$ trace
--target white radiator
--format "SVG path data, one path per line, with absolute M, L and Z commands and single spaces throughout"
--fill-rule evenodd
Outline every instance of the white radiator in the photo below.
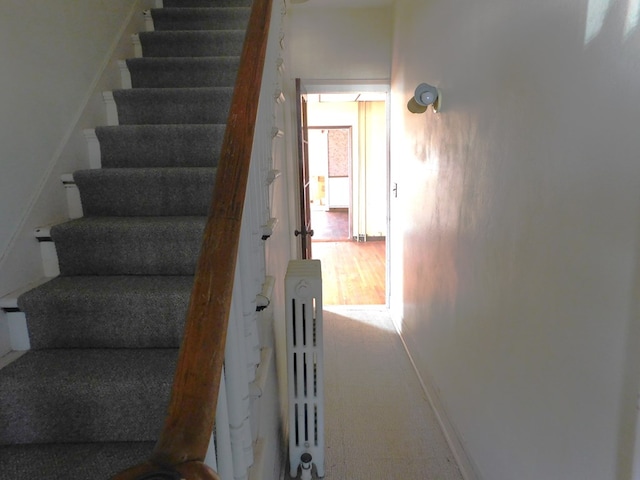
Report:
M 285 279 L 287 347 L 289 418 L 289 450 L 290 474 L 292 478 L 297 477 L 299 466 L 302 470 L 302 479 L 310 479 L 312 465 L 316 466 L 316 472 L 319 477 L 324 477 L 324 387 L 323 383 L 324 369 L 323 363 L 322 290 L 321 264 L 319 260 L 293 260 L 289 262 Z

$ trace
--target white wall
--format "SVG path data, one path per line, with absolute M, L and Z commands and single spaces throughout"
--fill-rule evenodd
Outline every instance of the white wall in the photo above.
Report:
M 361 209 L 361 215 L 365 220 L 365 226 L 363 230 L 367 236 L 380 237 L 385 237 L 387 228 L 387 160 L 388 152 L 386 108 L 386 102 L 360 102 L 361 113 L 360 118 L 364 125 L 364 138 L 365 162 L 363 175 L 364 195 L 362 195 L 363 200 L 360 205 Z
M 638 385 L 638 270 L 640 194 L 640 36 L 638 2 L 627 0 L 540 0 L 431 1 L 400 0 L 396 3 L 392 80 L 392 182 L 399 182 L 399 198 L 392 207 L 402 221 L 403 244 L 392 253 L 394 265 L 403 265 L 402 284 L 401 329 L 423 378 L 431 382 L 481 478 L 487 480 L 628 479 Z M 413 115 L 404 108 L 417 84 L 426 81 L 442 88 L 443 112 Z
M 290 56 L 291 78 L 316 79 L 388 79 L 390 74 L 391 34 L 391 11 L 389 7 L 367 8 L 318 8 L 298 6 L 289 6 L 288 14 L 290 43 L 288 45 Z
M 2 106 L 0 134 L 0 206 L 0 296 L 42 275 L 38 248 L 32 234 L 34 228 L 44 223 L 63 220 L 67 212 L 59 175 L 86 165 L 85 145 L 80 134 L 82 128 L 104 123 L 103 110 L 93 91 L 106 61 L 127 21 L 133 5 L 129 0 L 101 0 L 41 2 L 26 0 L 18 2 L 3 2 L 0 20 L 0 56 L 3 61 L 3 74 L 0 78 L 0 102 Z M 93 103 L 98 106 L 81 118 L 82 108 Z

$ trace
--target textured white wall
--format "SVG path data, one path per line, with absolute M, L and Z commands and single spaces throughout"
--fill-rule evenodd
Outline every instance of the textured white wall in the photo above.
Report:
M 0 57 L 4 63 L 0 79 L 0 166 L 2 170 L 0 183 L 0 295 L 42 275 L 38 249 L 31 230 L 42 223 L 63 220 L 66 215 L 64 192 L 58 177 L 86 164 L 85 146 L 79 132 L 82 127 L 92 127 L 101 123 L 103 114 L 99 100 L 91 97 L 92 90 L 134 3 L 129 0 L 101 0 L 40 2 L 26 0 L 18 2 L 3 2 L 0 18 Z M 94 118 L 80 118 L 81 110 L 92 101 L 98 106 L 93 111 Z M 87 121 L 85 125 L 76 125 L 79 120 Z
M 392 182 L 398 181 L 400 196 L 393 204 L 404 240 L 392 254 L 392 264 L 402 266 L 403 274 L 393 273 L 403 283 L 401 328 L 423 377 L 431 379 L 481 478 L 486 480 L 595 479 L 628 479 L 635 416 L 634 399 L 638 391 L 638 240 L 640 204 L 640 36 L 638 2 L 630 0 L 487 0 L 433 1 L 400 0 L 396 3 L 392 80 Z M 442 88 L 443 113 L 412 115 L 404 108 L 416 85 L 425 80 Z
M 289 9 L 289 43 L 291 78 L 316 79 L 388 79 L 390 75 L 391 35 L 391 7 L 365 8 L 301 8 L 294 6 Z

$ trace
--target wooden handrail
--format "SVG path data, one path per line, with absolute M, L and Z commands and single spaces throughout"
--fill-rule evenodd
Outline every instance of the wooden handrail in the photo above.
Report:
M 160 437 L 148 462 L 129 469 L 115 476 L 114 480 L 168 479 L 181 478 L 188 480 L 219 479 L 204 462 L 213 429 L 225 349 L 245 195 L 247 186 L 252 149 L 272 6 L 272 0 L 254 0 L 250 17 L 221 151 L 211 203 L 186 320 L 185 331 L 179 354 L 167 417 Z

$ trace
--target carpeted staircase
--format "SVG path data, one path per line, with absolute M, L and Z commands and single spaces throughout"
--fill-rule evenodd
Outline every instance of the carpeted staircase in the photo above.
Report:
M 249 12 L 250 0 L 164 0 L 164 8 L 151 10 L 155 31 L 139 33 L 144 58 L 127 59 L 133 88 L 113 91 L 120 125 L 95 127 L 101 153 L 101 169 L 76 171 L 73 176 L 80 192 L 84 216 L 50 228 L 59 260 L 60 276 L 18 297 L 19 308 L 26 313 L 32 350 L 0 371 L 0 479 L 103 479 L 148 457 L 162 427 L 215 172 Z

